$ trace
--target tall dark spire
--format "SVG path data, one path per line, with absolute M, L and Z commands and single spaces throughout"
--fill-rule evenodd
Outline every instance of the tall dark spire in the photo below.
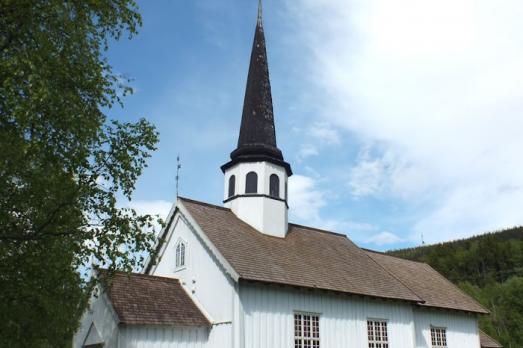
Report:
M 284 161 L 282 153 L 277 147 L 271 90 L 262 14 L 262 5 L 261 0 L 259 0 L 257 22 L 251 56 L 246 88 L 241 124 L 237 147 L 230 155 L 231 161 L 222 167 L 223 170 L 239 162 L 269 161 L 281 165 L 285 167 L 289 176 L 292 173 L 289 164 Z

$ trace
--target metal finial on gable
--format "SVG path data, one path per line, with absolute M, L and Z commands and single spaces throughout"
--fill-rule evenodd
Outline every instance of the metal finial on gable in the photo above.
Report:
M 179 196 L 179 188 L 180 176 L 181 162 L 179 154 L 177 157 L 176 180 L 176 198 L 180 197 Z

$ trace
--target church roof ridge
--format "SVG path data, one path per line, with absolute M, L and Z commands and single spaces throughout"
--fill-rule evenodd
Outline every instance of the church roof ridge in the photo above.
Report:
M 342 237 L 348 238 L 346 234 L 341 233 L 327 230 L 315 227 L 309 226 L 293 223 L 289 223 L 289 226 L 292 226 L 297 228 L 304 229 L 316 232 L 321 233 L 329 234 Z

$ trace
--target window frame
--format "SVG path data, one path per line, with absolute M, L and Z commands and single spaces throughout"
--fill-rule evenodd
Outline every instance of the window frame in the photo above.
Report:
M 187 266 L 187 259 L 188 261 L 187 255 L 188 245 L 187 243 L 184 239 L 180 238 L 176 241 L 175 248 L 175 271 L 179 271 L 185 269 Z M 178 252 L 178 248 L 180 248 L 180 258 L 179 260 Z
M 275 173 L 274 173 L 269 176 L 269 196 L 275 198 L 280 198 L 280 176 Z M 273 178 L 275 178 L 275 181 L 273 186 L 273 184 Z M 275 194 L 273 194 L 273 189 L 275 190 Z
M 254 171 L 249 171 L 245 176 L 245 194 L 258 194 L 258 183 L 259 179 L 258 174 Z M 254 191 L 250 190 L 249 189 L 249 177 L 253 177 L 255 178 L 254 187 Z
M 299 311 L 295 311 L 293 317 L 293 332 L 294 330 L 293 338 L 293 348 L 320 348 L 321 344 L 321 334 L 320 329 L 321 313 L 315 313 Z M 307 325 L 306 327 L 305 317 L 310 317 L 308 322 L 309 322 L 308 328 L 309 332 L 309 336 L 305 335 Z M 299 331 L 297 328 L 297 319 L 298 315 L 300 319 Z M 314 326 L 314 321 L 316 318 L 316 326 Z
M 386 319 L 371 318 L 367 318 L 367 339 L 368 343 L 367 347 L 372 348 L 388 348 L 390 347 L 388 327 L 388 320 Z M 379 335 L 375 335 L 376 329 L 376 324 L 379 324 Z M 383 333 L 383 324 L 385 326 L 385 330 Z
M 234 174 L 230 176 L 228 180 L 228 198 L 234 197 L 236 193 L 236 177 Z
M 447 331 L 447 327 L 435 326 L 431 325 L 430 327 L 431 343 L 431 347 L 434 348 L 447 348 L 448 346 L 447 335 L 446 336 Z

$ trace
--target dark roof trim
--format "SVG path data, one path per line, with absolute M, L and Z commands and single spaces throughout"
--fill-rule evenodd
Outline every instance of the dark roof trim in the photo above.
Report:
M 263 154 L 251 154 L 247 155 L 243 155 L 233 158 L 228 162 L 221 166 L 221 169 L 223 173 L 228 169 L 240 163 L 268 162 L 282 167 L 284 168 L 286 172 L 288 177 L 292 176 L 293 173 L 290 164 L 286 162 L 282 159 L 275 158 L 275 157 Z
M 275 197 L 270 195 L 262 194 L 239 194 L 230 197 L 224 200 L 223 203 L 226 203 L 231 201 L 240 197 L 262 197 L 272 199 L 278 201 L 284 202 L 288 210 L 289 207 L 286 199 L 278 198 L 280 197 Z
M 157 261 L 162 248 L 165 244 L 166 239 L 168 232 L 171 228 L 172 224 L 179 209 L 176 207 L 171 216 L 169 220 L 165 226 L 162 230 L 161 234 L 158 239 L 158 241 L 155 247 L 155 254 L 152 258 L 150 254 L 146 267 L 143 272 L 143 273 L 147 275 L 151 272 L 153 266 L 157 265 Z

